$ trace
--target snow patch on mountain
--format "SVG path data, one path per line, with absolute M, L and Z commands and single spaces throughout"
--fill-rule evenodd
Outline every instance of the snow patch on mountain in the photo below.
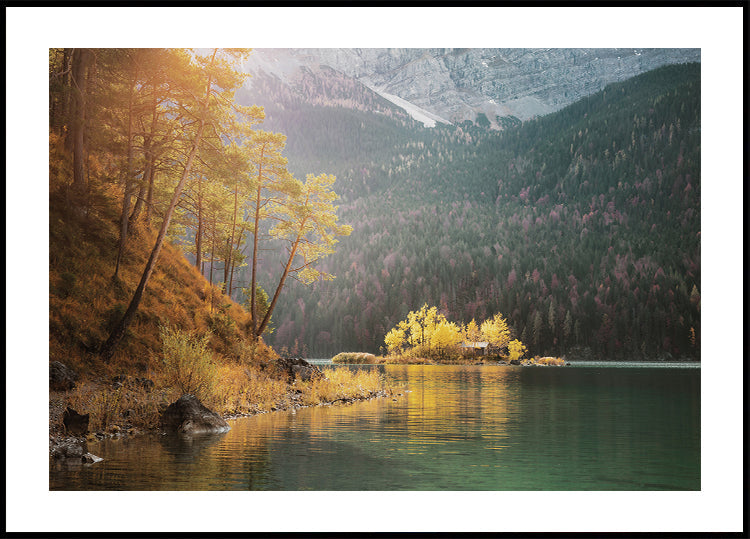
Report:
M 439 116 L 421 108 L 399 97 L 368 86 L 372 90 L 379 94 L 379 95 L 397 106 L 402 108 L 415 120 L 423 123 L 425 127 L 435 127 L 436 122 L 450 124 L 451 122 Z

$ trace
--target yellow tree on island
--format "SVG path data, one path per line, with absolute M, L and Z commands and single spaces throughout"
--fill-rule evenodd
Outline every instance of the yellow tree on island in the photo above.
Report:
M 479 327 L 473 318 L 466 326 L 464 330 L 464 341 L 475 342 L 482 340 L 482 335 Z
M 402 353 L 407 340 L 406 333 L 408 329 L 406 322 L 402 321 L 395 327 L 386 334 L 384 339 L 389 355 L 396 355 L 400 356 Z
M 437 323 L 431 336 L 431 343 L 435 351 L 440 355 L 445 355 L 460 344 L 462 340 L 462 328 L 454 323 L 444 320 Z
M 509 355 L 509 361 L 520 360 L 527 351 L 526 347 L 518 340 L 513 340 L 508 343 Z
M 488 342 L 490 346 L 499 350 L 505 349 L 510 341 L 510 330 L 506 321 L 503 317 L 501 313 L 497 313 L 490 319 L 483 321 L 480 327 L 480 331 L 482 340 Z
M 446 319 L 446 317 L 438 312 L 436 307 L 429 307 L 426 303 L 419 310 L 409 312 L 407 318 L 386 334 L 385 341 L 389 353 L 393 355 L 401 355 L 405 352 L 419 356 L 428 356 L 434 354 L 444 355 L 452 347 L 458 346 L 462 339 L 462 328 Z

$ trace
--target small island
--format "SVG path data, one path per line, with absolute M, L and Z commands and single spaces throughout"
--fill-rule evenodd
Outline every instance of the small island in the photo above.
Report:
M 409 312 L 406 319 L 400 322 L 385 335 L 385 343 L 388 353 L 380 356 L 364 352 L 342 352 L 332 358 L 332 363 L 355 364 L 482 364 L 528 366 L 563 366 L 567 364 L 564 358 L 552 357 L 524 357 L 528 350 L 519 339 L 512 338 L 512 331 L 503 315 L 499 313 L 479 323 L 473 319 L 465 325 L 451 322 L 434 307 L 425 304 L 418 310 Z

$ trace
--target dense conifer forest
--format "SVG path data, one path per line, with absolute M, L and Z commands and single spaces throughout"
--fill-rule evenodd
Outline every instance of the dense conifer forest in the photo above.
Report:
M 448 319 L 464 324 L 500 312 L 532 355 L 550 354 L 617 359 L 700 357 L 700 134 L 700 64 L 670 65 L 619 83 L 551 115 L 524 122 L 506 121 L 503 132 L 468 123 L 427 128 L 352 82 L 314 74 L 293 89 L 260 74 L 236 94 L 239 102 L 264 106 L 266 129 L 286 133 L 289 141 L 285 151 L 291 171 L 327 172 L 337 176 L 341 222 L 353 225 L 352 235 L 340 239 L 334 254 L 322 261 L 321 270 L 336 276 L 335 281 L 291 284 L 274 312 L 274 333 L 267 337 L 274 346 L 313 356 L 329 357 L 343 350 L 381 352 L 385 333 L 413 309 L 425 303 L 437 306 Z M 278 262 L 270 252 L 263 260 L 261 275 L 277 272 Z M 247 280 L 245 267 L 238 269 L 238 281 Z

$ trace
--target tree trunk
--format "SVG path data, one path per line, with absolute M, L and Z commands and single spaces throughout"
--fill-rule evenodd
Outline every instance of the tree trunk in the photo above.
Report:
M 148 185 L 145 203 L 145 208 L 146 212 L 144 216 L 144 221 L 147 227 L 150 227 L 151 222 L 151 218 L 153 211 L 153 194 L 154 188 L 155 166 L 155 161 L 152 155 L 152 161 L 150 171 L 149 169 Z
M 211 258 L 210 263 L 209 278 L 209 282 L 213 285 L 213 280 L 214 258 L 214 242 L 212 237 L 211 248 Z M 215 226 L 214 229 L 213 233 L 215 234 Z
M 114 278 L 117 278 L 119 270 L 120 264 L 123 258 L 127 242 L 128 230 L 132 192 L 133 177 L 133 104 L 135 89 L 135 85 L 137 78 L 137 70 L 133 67 L 133 76 L 131 80 L 128 103 L 127 149 L 126 166 L 124 182 L 124 191 L 120 221 L 120 238 L 114 274 Z
M 137 288 L 123 317 L 111 333 L 101 349 L 100 354 L 103 360 L 107 362 L 111 359 L 115 348 L 119 343 L 124 335 L 127 328 L 134 318 L 145 289 L 159 256 L 171 219 L 180 197 L 183 188 L 190 173 L 194 159 L 201 143 L 211 91 L 212 76 L 209 72 L 205 98 L 201 107 L 198 128 L 182 174 L 173 194 L 170 204 L 165 215 L 153 249 L 152 250 Z M 215 48 L 212 64 L 216 54 Z
M 226 254 L 224 259 L 223 276 L 224 292 L 225 294 L 228 285 L 229 273 L 231 262 L 231 258 L 232 244 L 229 237 L 227 237 L 226 242 Z
M 261 336 L 270 320 L 272 312 L 279 297 L 282 288 L 291 268 L 297 249 L 302 238 L 299 234 L 292 246 L 288 260 L 276 289 L 272 300 L 259 327 L 254 331 L 254 336 L 257 340 Z M 304 227 L 304 221 L 300 228 L 301 231 Z
M 150 206 L 150 197 L 152 196 L 155 159 L 153 148 L 153 139 L 156 128 L 158 116 L 158 104 L 155 87 L 152 102 L 152 112 L 151 129 L 150 133 L 144 134 L 143 141 L 143 147 L 145 162 L 143 176 L 140 188 L 130 220 L 129 226 L 133 226 L 136 223 L 148 196 L 148 203 Z M 147 213 L 147 220 L 150 219 L 150 213 Z
M 233 260 L 234 238 L 237 218 L 238 200 L 238 185 L 235 181 L 234 198 L 234 207 L 231 232 L 228 244 L 228 253 L 227 264 L 225 264 L 224 281 L 227 286 L 225 291 L 228 296 L 231 297 L 231 284 L 229 279 L 230 277 L 229 273 L 233 265 Z
M 235 268 L 235 262 L 233 257 L 230 271 L 229 290 L 230 291 L 229 296 L 231 299 L 231 292 L 233 289 L 233 276 Z M 245 230 L 244 225 L 240 227 L 240 231 L 237 238 L 235 251 L 239 252 L 241 241 L 242 235 Z
M 262 165 L 263 155 L 265 147 L 262 147 L 261 150 L 258 168 L 258 183 L 256 197 L 256 202 L 254 223 L 253 240 L 252 266 L 251 271 L 251 320 L 252 334 L 255 335 L 257 327 L 256 289 L 256 272 L 258 256 L 258 238 L 260 215 L 260 202 L 262 182 Z
M 150 159 L 147 153 L 146 157 L 142 181 L 137 195 L 133 210 L 129 218 L 128 228 L 133 228 L 136 224 L 144 206 L 147 192 L 149 188 L 149 180 L 152 176 L 152 171 Z M 144 147 L 147 145 L 144 141 Z
M 213 309 L 214 303 L 213 298 L 214 294 L 213 285 L 214 253 L 215 237 L 215 224 L 214 222 L 213 233 L 214 237 L 212 237 L 211 248 L 211 256 L 209 276 L 210 287 L 209 290 L 211 298 L 210 301 L 210 312 L 213 313 Z
M 72 120 L 71 116 L 71 101 L 73 88 L 72 75 L 72 59 L 75 49 L 69 48 L 63 48 L 63 79 L 62 83 L 64 90 L 62 98 L 61 122 L 59 128 L 59 134 L 65 136 L 65 149 L 72 154 L 73 148 L 72 138 L 70 129 Z M 66 126 L 69 129 L 67 135 L 65 130 Z
M 85 167 L 85 141 L 84 136 L 86 124 L 86 112 L 88 76 L 87 72 L 94 58 L 91 51 L 82 48 L 74 49 L 72 57 L 71 80 L 73 99 L 73 115 L 70 133 L 70 144 L 73 154 L 73 178 L 72 189 L 75 196 L 84 193 L 86 188 Z
M 195 267 L 202 273 L 201 262 L 202 264 L 202 248 L 203 226 L 202 203 L 202 194 L 201 190 L 202 186 L 202 175 L 198 175 L 198 180 L 197 214 L 197 228 L 195 242 L 196 254 Z

